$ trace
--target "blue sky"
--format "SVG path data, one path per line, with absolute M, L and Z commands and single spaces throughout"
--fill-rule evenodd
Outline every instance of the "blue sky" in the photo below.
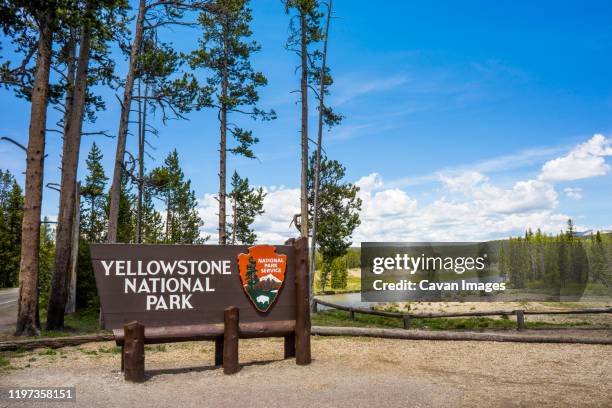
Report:
M 475 240 L 516 234 L 529 227 L 556 232 L 571 216 L 582 229 L 611 227 L 609 214 L 612 185 L 608 163 L 611 152 L 612 110 L 612 6 L 609 2 L 547 1 L 532 2 L 448 1 L 411 2 L 389 1 L 374 6 L 372 2 L 335 0 L 330 36 L 329 57 L 335 79 L 329 102 L 346 117 L 343 124 L 324 135 L 327 154 L 347 166 L 347 179 L 359 182 L 364 200 L 363 223 L 355 235 L 355 240 Z M 299 205 L 297 190 L 299 186 L 299 117 L 296 94 L 299 79 L 294 74 L 296 56 L 284 49 L 288 20 L 279 0 L 254 1 L 253 37 L 263 46 L 252 63 L 269 78 L 269 86 L 262 90 L 260 107 L 276 109 L 279 119 L 261 124 L 241 117 L 233 119 L 252 128 L 261 141 L 256 148 L 258 160 L 231 158 L 228 165 L 269 191 L 265 215 L 255 223 L 262 241 L 280 241 L 292 232 L 287 225 Z M 177 148 L 187 177 L 191 179 L 200 200 L 205 232 L 214 236 L 218 164 L 217 153 L 218 124 L 214 111 L 190 113 L 189 120 L 160 126 L 160 138 L 152 140 L 157 161 L 146 164 L 149 169 L 160 164 L 171 149 Z M 4 89 L 0 93 L 0 133 L 27 143 L 29 106 Z M 60 137 L 49 132 L 45 182 L 59 182 Z M 116 132 L 119 112 L 113 93 L 102 89 L 108 108 L 90 128 Z M 195 47 L 198 31 L 182 27 L 159 34 L 182 51 Z M 21 152 L 9 144 L 0 144 L 0 167 L 21 173 L 26 165 Z M 114 140 L 97 137 L 96 141 L 104 149 L 106 174 L 111 175 Z M 57 211 L 58 193 L 45 189 L 43 213 L 53 217 Z M 84 174 L 84 159 L 93 139 L 84 139 L 80 175 Z M 3 40 L 3 58 L 11 58 L 9 45 Z M 314 135 L 316 115 L 313 109 L 310 132 Z M 119 61 L 118 75 L 125 74 L 125 62 Z M 50 113 L 49 124 L 54 123 L 58 115 Z

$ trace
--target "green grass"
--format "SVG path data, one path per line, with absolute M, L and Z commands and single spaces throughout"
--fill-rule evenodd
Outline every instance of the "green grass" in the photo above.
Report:
M 113 347 L 104 348 L 100 348 L 96 351 L 99 353 L 104 354 L 120 354 L 121 352 L 121 347 L 117 346 L 113 346 Z
M 89 334 L 103 331 L 99 327 L 98 309 L 86 309 L 70 315 L 66 315 L 64 319 L 64 330 L 55 330 L 51 331 L 47 330 L 41 330 L 41 336 L 46 337 L 61 337 L 69 335 Z M 42 326 L 44 329 L 46 316 L 41 310 L 41 328 Z
M 507 317 L 499 319 L 484 317 L 433 318 L 413 318 L 411 321 L 411 328 L 419 329 L 442 330 L 453 330 L 516 329 L 516 321 Z M 403 328 L 403 322 L 400 318 L 395 318 L 360 314 L 355 312 L 355 320 L 350 320 L 348 312 L 333 310 L 316 313 L 312 317 L 312 324 L 320 326 L 337 326 L 360 327 L 389 328 Z M 561 324 L 541 322 L 532 322 L 526 321 L 526 328 L 554 328 L 565 327 L 588 326 L 590 322 L 582 321 L 569 324 L 567 323 Z
M 10 368 L 10 360 L 7 358 L 3 356 L 0 356 L 0 370 Z

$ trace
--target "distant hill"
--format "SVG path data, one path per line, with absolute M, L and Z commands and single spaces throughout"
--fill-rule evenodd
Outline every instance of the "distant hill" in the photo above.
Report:
M 601 235 L 602 234 L 608 234 L 612 233 L 612 230 L 596 230 L 591 229 L 589 230 L 577 232 L 575 233 L 577 237 L 587 237 L 593 235 L 594 235 L 599 231 Z

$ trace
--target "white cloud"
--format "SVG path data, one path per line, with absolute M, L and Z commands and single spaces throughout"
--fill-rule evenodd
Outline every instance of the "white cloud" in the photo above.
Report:
M 367 241 L 469 241 L 504 237 L 513 234 L 520 234 L 528 228 L 540 228 L 544 231 L 552 233 L 562 228 L 568 217 L 553 211 L 558 204 L 557 194 L 550 184 L 537 180 L 518 181 L 510 188 L 503 188 L 492 184 L 484 174 L 472 171 L 451 175 L 445 174 L 438 177 L 443 186 L 442 194 L 446 193 L 454 198 L 442 197 L 426 205 L 421 205 L 405 191 L 393 187 L 389 188 L 379 175 L 375 173 L 361 178 L 357 183 L 363 187 L 360 193 L 363 203 L 361 215 L 362 223 L 354 233 L 354 242 Z
M 610 167 L 605 161 L 605 157 L 612 155 L 612 141 L 600 134 L 596 134 L 589 140 L 577 146 L 566 155 L 546 162 L 543 166 L 539 179 L 546 181 L 566 181 L 582 179 L 604 175 L 609 172 Z
M 377 173 L 372 173 L 368 175 L 362 177 L 354 183 L 359 187 L 362 192 L 369 192 L 379 188 L 383 185 L 382 177 Z
M 576 147 L 564 156 L 549 161 L 543 166 L 541 175 L 536 179 L 518 180 L 508 186 L 493 182 L 484 172 L 471 169 L 438 172 L 434 180 L 441 184 L 422 194 L 429 199 L 432 192 L 438 196 L 431 201 L 420 201 L 408 191 L 398 186 L 396 182 L 386 183 L 379 173 L 371 173 L 360 178 L 355 182 L 360 188 L 359 196 L 362 200 L 361 223 L 353 235 L 353 242 L 373 241 L 473 241 L 500 238 L 523 233 L 527 228 L 540 229 L 546 233 L 556 233 L 564 228 L 569 216 L 558 210 L 559 196 L 551 182 L 569 178 L 563 174 L 570 165 L 582 178 L 588 175 L 605 174 L 608 170 L 604 157 L 612 154 L 611 142 L 600 135 L 596 135 L 588 141 Z M 260 242 L 283 243 L 287 238 L 298 235 L 296 228 L 290 225 L 293 215 L 299 213 L 300 201 L 300 189 L 274 186 L 266 188 L 267 195 L 264 201 L 265 214 L 255 220 L 254 227 Z M 200 213 L 206 223 L 204 231 L 212 236 L 212 242 L 216 241 L 217 215 L 218 204 L 213 194 L 206 194 L 200 201 Z M 563 189 L 563 194 L 572 199 L 581 199 L 583 190 L 574 186 Z M 590 226 L 578 226 L 578 229 L 588 229 Z
M 264 200 L 264 205 L 265 213 L 261 216 L 257 218 L 254 224 L 254 228 L 258 236 L 259 242 L 284 243 L 286 239 L 297 236 L 298 233 L 294 225 L 290 225 L 294 215 L 300 213 L 300 190 L 296 188 L 287 188 L 282 186 L 268 190 L 264 188 L 267 194 Z
M 576 188 L 568 187 L 563 190 L 567 197 L 573 200 L 579 200 L 583 197 L 581 188 Z
M 453 175 L 445 174 L 440 174 L 439 177 L 440 181 L 442 181 L 450 191 L 472 191 L 476 186 L 485 182 L 489 179 L 478 171 L 467 171 L 462 173 Z
M 453 176 L 441 175 L 440 179 L 451 192 L 461 192 L 467 197 L 473 200 L 473 204 L 482 212 L 489 213 L 502 213 L 525 212 L 555 208 L 558 203 L 558 196 L 552 185 L 538 180 L 517 181 L 509 190 L 491 184 L 486 176 L 478 172 L 470 171 Z
M 203 236 L 210 235 L 209 243 L 214 244 L 218 243 L 218 203 L 216 199 L 216 195 L 207 193 L 204 197 L 198 200 L 198 210 L 200 218 L 204 221 L 204 225 L 201 231 Z
M 374 92 L 380 92 L 394 89 L 406 83 L 409 79 L 404 75 L 397 75 L 392 77 L 384 78 L 368 79 L 352 77 L 345 77 L 337 78 L 335 82 L 336 90 L 335 94 L 337 95 L 334 99 L 333 105 L 339 106 L 355 98 Z
M 540 147 L 523 150 L 516 153 L 494 157 L 466 165 L 450 168 L 446 168 L 433 173 L 417 176 L 402 178 L 386 182 L 387 185 L 402 188 L 426 183 L 438 180 L 450 174 L 491 173 L 505 172 L 516 169 L 532 166 L 545 160 L 548 160 L 567 150 L 567 146 L 554 146 L 552 147 Z

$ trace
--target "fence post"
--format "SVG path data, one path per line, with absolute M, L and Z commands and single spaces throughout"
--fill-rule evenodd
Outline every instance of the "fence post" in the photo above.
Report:
M 311 328 L 309 294 L 309 277 L 308 254 L 308 239 L 304 237 L 298 239 L 294 241 L 295 251 L 296 307 L 295 343 L 296 355 L 296 364 L 301 365 L 307 365 L 311 363 L 311 346 L 310 342 Z
M 516 310 L 515 312 L 517 323 L 517 329 L 518 331 L 522 331 L 525 329 L 524 314 L 523 310 Z
M 349 308 L 349 317 L 351 321 L 354 321 L 355 319 L 355 313 L 353 309 L 354 308 Z
M 223 364 L 224 337 L 217 337 L 215 340 L 215 358 L 214 362 L 215 366 L 218 366 Z
M 124 377 L 126 381 L 135 382 L 143 382 L 145 378 L 144 370 L 145 366 L 144 343 L 144 325 L 143 325 L 135 321 L 124 325 L 124 338 L 123 355 Z
M 224 374 L 233 374 L 237 372 L 239 368 L 238 364 L 239 326 L 239 308 L 232 306 L 224 310 L 223 359 L 223 366 Z
M 411 325 L 411 316 L 409 315 L 404 315 L 403 318 L 403 325 L 404 329 L 410 329 Z

